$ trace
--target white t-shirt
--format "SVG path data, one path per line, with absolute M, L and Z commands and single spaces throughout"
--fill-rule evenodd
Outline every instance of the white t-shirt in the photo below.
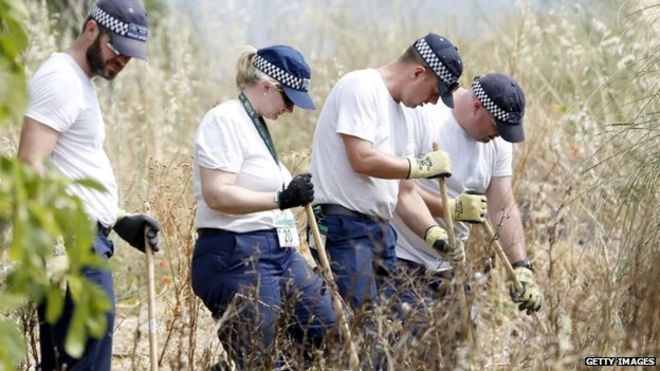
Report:
M 468 134 L 456 121 L 451 110 L 442 103 L 434 105 L 426 105 L 416 110 L 407 109 L 406 114 L 410 120 L 411 139 L 414 143 L 415 155 L 419 156 L 432 150 L 433 142 L 437 142 L 442 150 L 446 151 L 450 155 L 453 172 L 446 182 L 449 197 L 454 198 L 464 191 L 472 191 L 484 194 L 493 177 L 512 176 L 512 145 L 498 137 L 487 143 L 481 143 L 472 138 Z M 430 269 L 448 270 L 450 265 L 441 261 L 436 253 L 426 247 L 425 241 L 410 230 L 399 217 L 395 216 L 393 224 L 398 234 L 396 250 L 397 257 L 426 265 Z M 418 186 L 441 198 L 437 178 L 416 180 Z M 469 236 L 470 224 L 457 221 L 454 225 L 456 236 L 465 242 Z M 444 223 L 441 218 L 436 218 L 437 222 L 444 227 Z
M 374 68 L 351 72 L 341 78 L 331 91 L 322 109 L 313 139 L 311 166 L 312 179 L 315 189 L 315 203 L 327 203 L 338 204 L 355 211 L 389 220 L 392 218 L 396 205 L 399 186 L 399 180 L 383 179 L 358 174 L 351 167 L 343 140 L 340 134 L 347 134 L 374 143 L 377 150 L 396 156 L 405 156 L 409 150 L 407 146 L 408 142 L 407 124 L 403 112 L 403 106 L 393 100 L 380 74 Z
M 63 53 L 55 53 L 40 67 L 28 84 L 29 102 L 25 116 L 37 121 L 59 132 L 58 140 L 49 158 L 56 168 L 70 179 L 93 179 L 107 189 L 103 192 L 77 186 L 70 187 L 69 191 L 82 199 L 86 211 L 90 217 L 106 226 L 111 226 L 115 223 L 118 207 L 117 185 L 110 162 L 103 148 L 105 136 L 105 126 L 98 103 L 95 86 L 69 54 Z
M 229 214 L 210 208 L 203 198 L 201 186 L 200 167 L 238 174 L 235 185 L 255 191 L 268 192 L 275 192 L 281 189 L 291 181 L 291 173 L 280 163 L 276 163 L 249 116 L 238 99 L 234 99 L 222 103 L 212 109 L 204 116 L 195 133 L 194 150 L 193 183 L 197 203 L 196 220 L 196 228 L 218 228 L 239 233 L 276 228 L 275 220 L 279 218 L 294 218 L 290 210 L 282 211 L 278 209 L 246 214 Z

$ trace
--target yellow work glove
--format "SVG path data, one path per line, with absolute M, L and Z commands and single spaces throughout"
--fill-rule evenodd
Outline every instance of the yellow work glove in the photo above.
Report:
M 465 253 L 462 242 L 457 240 L 453 245 L 448 242 L 448 236 L 446 231 L 438 225 L 430 226 L 425 233 L 425 240 L 428 247 L 438 252 L 443 259 L 453 264 L 461 264 L 465 262 Z
M 417 158 L 411 157 L 407 158 L 409 165 L 409 172 L 407 178 L 411 179 L 424 178 L 431 178 L 440 176 L 449 177 L 452 171 L 449 156 L 445 151 L 437 150 L 428 153 L 421 157 Z
M 519 304 L 519 310 L 526 310 L 527 314 L 530 314 L 539 310 L 543 301 L 543 296 L 538 286 L 535 282 L 532 270 L 527 267 L 521 266 L 514 268 L 514 273 L 517 279 L 522 284 L 522 291 L 515 291 L 515 286 L 512 281 L 509 285 L 510 293 L 513 302 Z
M 485 220 L 487 209 L 486 196 L 477 194 L 462 193 L 455 199 L 449 199 L 449 209 L 452 213 L 453 220 L 471 223 L 483 223 Z

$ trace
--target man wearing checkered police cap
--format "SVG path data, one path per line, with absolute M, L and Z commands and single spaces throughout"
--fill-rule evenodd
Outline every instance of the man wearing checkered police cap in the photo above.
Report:
M 495 124 L 496 133 L 493 135 L 499 135 L 508 142 L 515 143 L 524 141 L 524 132 L 522 123 L 525 111 L 525 97 L 523 91 L 515 80 L 508 76 L 500 73 L 491 73 L 481 77 L 476 77 L 473 81 L 472 88 L 474 96 L 481 104 L 486 111 L 490 113 Z
M 118 54 L 122 55 L 146 60 L 148 55 L 146 44 L 148 33 L 148 21 L 146 12 L 144 8 L 138 0 L 99 0 L 92 8 L 89 16 L 93 19 L 102 27 L 111 33 L 112 44 Z
M 452 94 L 459 86 L 458 80 L 462 73 L 463 69 L 462 61 L 456 47 L 450 41 L 443 37 L 430 32 L 427 36 L 416 41 L 413 46 L 416 51 L 426 64 L 437 76 L 437 83 L 438 93 L 444 104 L 453 109 L 454 104 Z
M 458 86 L 458 81 L 463 69 L 462 62 L 455 46 L 447 38 L 431 33 L 412 43 L 403 54 L 381 67 L 354 71 L 347 74 L 334 86 L 325 102 L 314 134 L 311 169 L 318 209 L 323 215 L 322 224 L 328 231 L 326 243 L 340 292 L 354 309 L 380 298 L 378 292 L 389 275 L 397 275 L 396 257 L 394 250 L 396 237 L 389 223 L 397 206 L 400 184 L 402 189 L 409 185 L 410 179 L 449 176 L 452 172 L 449 158 L 444 151 L 432 149 L 416 157 L 409 151 L 408 118 L 405 110 L 436 103 L 441 98 L 445 105 L 453 106 L 451 94 Z M 448 260 L 459 262 L 465 258 L 460 245 L 449 243 L 445 230 L 437 226 L 421 198 L 414 193 L 406 204 L 411 206 L 408 214 L 419 236 L 424 238 Z
M 525 96 L 519 84 L 510 76 L 500 73 L 490 73 L 473 79 L 472 90 L 458 89 L 453 95 L 456 104 L 452 110 L 441 104 L 427 106 L 414 112 L 411 128 L 415 151 L 423 153 L 433 147 L 435 141 L 451 155 L 454 172 L 447 182 L 450 205 L 442 205 L 437 183 L 426 179 L 416 181 L 416 185 L 431 211 L 441 225 L 444 207 L 449 207 L 456 222 L 454 228 L 458 239 L 468 240 L 471 224 L 484 223 L 488 219 L 496 231 L 517 278 L 522 285 L 522 291 L 511 287 L 511 298 L 520 308 L 528 313 L 539 310 L 543 301 L 543 295 L 534 278 L 532 264 L 528 259 L 521 218 L 512 190 L 512 143 L 524 141 L 523 120 L 525 109 Z M 428 279 L 438 272 L 452 269 L 452 264 L 442 257 L 429 251 L 424 241 L 416 236 L 401 219 L 395 218 L 394 224 L 399 236 L 396 249 L 397 256 L 403 264 L 419 275 L 415 281 L 420 284 L 432 287 Z M 425 289 L 421 292 L 433 292 Z
M 97 231 L 92 250 L 102 259 L 109 260 L 114 251 L 113 243 L 108 239 L 111 229 L 132 246 L 144 253 L 146 244 L 154 251 L 158 250 L 158 222 L 145 214 L 130 215 L 119 208 L 118 187 L 109 159 L 104 150 L 105 126 L 93 79 L 98 76 L 108 80 L 114 79 L 132 58 L 146 58 L 147 18 L 144 8 L 137 0 L 100 0 L 93 6 L 80 34 L 67 50 L 52 54 L 29 81 L 29 103 L 25 113 L 18 151 L 19 159 L 40 173 L 47 173 L 46 161 L 71 180 L 90 179 L 102 186 L 103 191 L 80 187 L 70 188 L 70 192 L 80 198 L 90 221 Z M 87 337 L 83 347 L 72 346 L 68 334 L 75 307 L 71 297 L 67 294 L 61 316 L 54 324 L 45 320 L 46 301 L 39 303 L 41 370 L 69 369 L 82 370 L 110 370 L 112 353 L 112 333 L 114 321 L 114 294 L 112 273 L 105 268 L 95 266 L 82 269 L 81 274 L 107 296 L 107 308 L 100 315 L 105 317 L 105 328 L 100 327 Z M 45 264 L 50 276 L 56 273 L 51 268 L 60 267 L 59 275 L 63 277 L 70 266 L 68 256 L 64 254 L 52 258 Z M 144 231 L 148 226 L 147 238 Z

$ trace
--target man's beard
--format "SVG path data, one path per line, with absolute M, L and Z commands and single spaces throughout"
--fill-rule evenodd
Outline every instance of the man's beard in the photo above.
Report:
M 105 68 L 109 61 L 103 61 L 101 46 L 101 36 L 104 34 L 100 32 L 95 40 L 91 46 L 89 46 L 86 52 L 86 59 L 92 71 L 97 75 L 107 80 L 112 80 L 116 77 L 117 73 L 112 73 Z

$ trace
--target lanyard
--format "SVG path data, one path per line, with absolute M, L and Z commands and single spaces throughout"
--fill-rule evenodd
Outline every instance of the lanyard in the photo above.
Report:
M 241 92 L 238 97 L 243 106 L 243 107 L 250 117 L 253 123 L 259 134 L 279 168 L 279 159 L 273 143 L 272 138 L 268 130 L 262 117 L 257 115 L 247 97 Z

